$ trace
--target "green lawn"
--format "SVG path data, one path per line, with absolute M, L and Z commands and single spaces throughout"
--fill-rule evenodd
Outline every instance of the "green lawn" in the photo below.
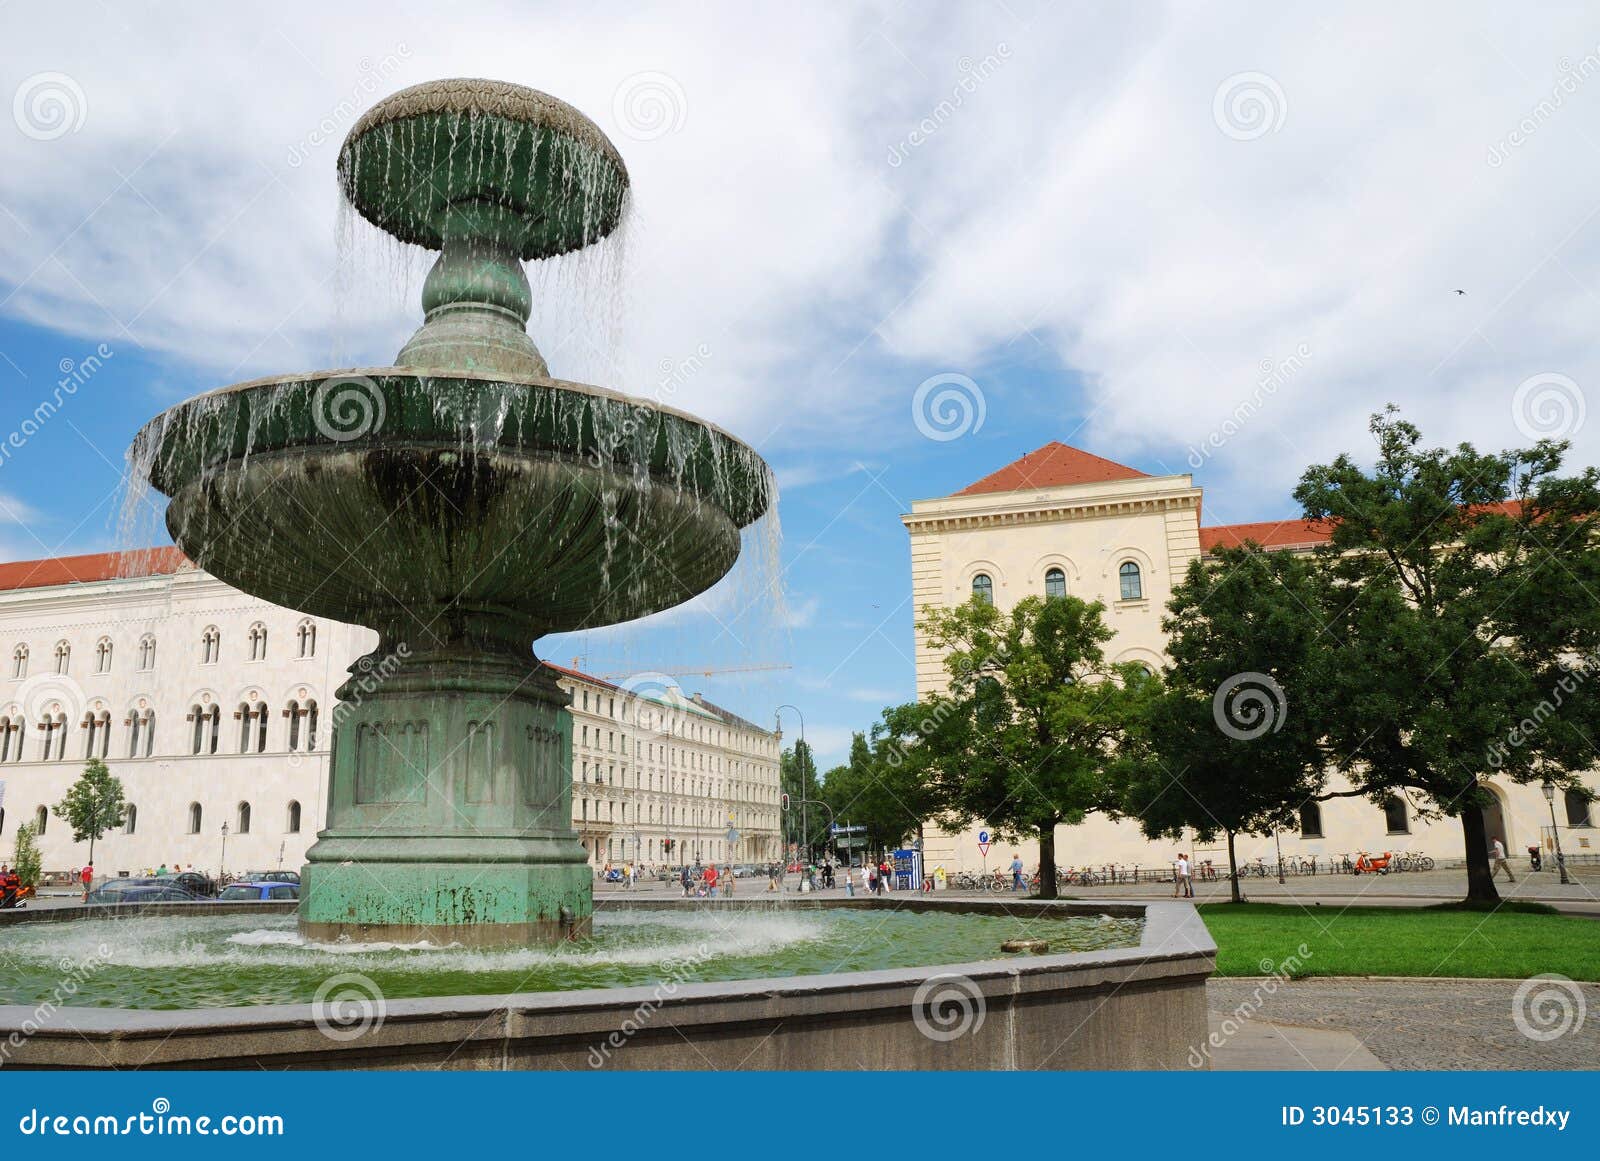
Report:
M 1600 920 L 1506 907 L 1492 913 L 1454 908 L 1372 908 L 1304 907 L 1262 904 L 1207 904 L 1198 908 L 1219 947 L 1218 975 L 1270 975 L 1293 956 L 1300 964 L 1287 963 L 1288 973 L 1295 976 L 1377 975 L 1523 978 L 1540 973 L 1557 973 L 1582 981 L 1600 981 Z M 1302 944 L 1310 954 L 1298 953 Z

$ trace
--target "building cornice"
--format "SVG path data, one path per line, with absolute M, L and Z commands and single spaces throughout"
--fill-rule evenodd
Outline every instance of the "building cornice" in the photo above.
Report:
M 1162 514 L 1171 511 L 1196 511 L 1202 494 L 1198 488 L 1187 487 L 1150 494 L 1068 496 L 1055 493 L 1007 493 L 1010 504 L 948 504 L 944 501 L 919 502 L 930 507 L 901 515 L 902 522 L 911 533 L 934 533 L 1136 515 Z

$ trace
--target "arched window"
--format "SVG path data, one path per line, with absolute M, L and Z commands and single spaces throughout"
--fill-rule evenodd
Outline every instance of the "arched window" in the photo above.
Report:
M 198 802 L 191 802 L 188 811 L 188 833 L 193 834 L 200 833 L 202 822 L 202 808 Z
M 1066 579 L 1064 571 L 1059 568 L 1051 568 L 1045 572 L 1045 595 L 1049 598 L 1066 596 Z
M 34 823 L 34 830 L 36 835 L 43 835 L 46 831 L 48 819 L 48 808 L 40 804 L 36 809 Z
M 251 814 L 251 805 L 247 802 L 240 802 L 237 807 L 236 826 L 236 834 L 250 834 Z
M 216 664 L 220 658 L 220 631 L 214 626 L 209 626 L 203 631 L 201 640 L 202 650 L 202 664 Z
M 0 718 L 0 761 L 20 761 L 23 738 L 23 720 L 19 719 Z
M 217 752 L 220 729 L 220 707 L 214 704 L 208 705 L 196 704 L 191 707 L 190 718 L 193 723 L 191 753 L 196 755 L 203 754 L 213 754 Z
M 63 713 L 52 715 L 47 712 L 39 725 L 43 736 L 41 758 L 46 761 L 64 759 L 67 730 L 67 719 Z
M 1119 568 L 1120 594 L 1121 600 L 1133 600 L 1142 599 L 1142 577 L 1139 565 L 1133 561 L 1124 561 Z
M 192 733 L 191 754 L 197 755 L 201 753 L 204 740 L 204 728 L 205 724 L 202 707 L 198 704 L 193 704 L 190 711 L 189 719 L 192 723 Z
M 1578 790 L 1569 788 L 1565 792 L 1564 797 L 1565 809 L 1569 827 L 1588 827 L 1592 826 L 1589 800 Z
M 155 669 L 156 653 L 156 640 L 153 635 L 147 634 L 140 639 L 139 646 L 139 657 L 138 668 L 142 671 L 149 671 Z
M 87 756 L 92 757 L 98 756 L 103 759 L 108 756 L 110 736 L 111 717 L 108 710 L 103 710 L 96 716 L 96 723 L 91 732 L 91 749 Z M 97 753 L 93 748 L 96 737 L 98 741 L 98 748 Z
M 3 834 L 4 829 L 5 813 L 4 809 L 0 807 L 0 834 Z
M 288 805 L 286 829 L 288 833 L 299 833 L 301 828 L 301 806 L 299 802 L 291 800 Z
M 1320 803 L 1310 802 L 1300 807 L 1299 814 L 1300 833 L 1302 838 L 1323 837 Z
M 319 708 L 317 702 L 313 699 L 308 699 L 305 705 L 305 710 L 307 721 L 305 736 L 305 748 L 308 752 L 315 750 L 317 743 L 317 735 L 319 723 Z
M 298 654 L 301 658 L 314 657 L 316 650 L 316 626 L 314 621 L 307 619 L 298 624 L 297 632 Z
M 108 673 L 111 668 L 113 647 L 110 637 L 103 637 L 96 643 L 96 662 L 95 669 L 96 673 Z
M 301 710 L 298 702 L 290 699 L 283 713 L 288 722 L 287 750 L 294 753 L 299 747 L 301 723 Z
M 978 573 L 972 578 L 971 587 L 973 596 L 984 603 L 993 605 L 993 583 L 991 577 L 985 573 Z
M 255 714 L 257 721 L 256 752 L 261 753 L 266 752 L 268 728 L 268 706 L 263 702 L 256 705 Z
M 267 629 L 263 623 L 258 622 L 251 625 L 248 633 L 249 647 L 249 660 L 254 661 L 262 661 L 266 659 Z
M 138 757 L 141 741 L 142 718 L 138 710 L 131 710 L 125 724 L 129 726 L 128 743 L 128 758 Z
M 251 749 L 252 724 L 253 712 L 250 704 L 242 702 L 237 708 L 234 715 L 240 724 L 238 746 L 238 753 L 249 753 Z
M 1404 800 L 1394 795 L 1385 800 L 1383 808 L 1385 815 L 1387 831 L 1391 834 L 1400 834 L 1409 833 L 1410 829 Z
M 67 675 L 69 666 L 71 651 L 70 645 L 67 641 L 63 640 L 57 643 L 54 653 L 55 661 L 55 674 L 60 675 Z
M 27 674 L 28 648 L 24 643 L 16 647 L 13 654 L 13 679 L 19 679 L 25 678 Z
M 133 804 L 128 804 L 125 809 L 125 820 L 123 830 L 124 835 L 134 835 L 136 832 L 137 818 L 137 807 Z

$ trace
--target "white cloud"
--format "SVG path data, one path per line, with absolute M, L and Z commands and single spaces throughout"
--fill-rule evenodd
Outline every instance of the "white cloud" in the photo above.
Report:
M 713 353 L 672 399 L 765 447 L 881 453 L 915 439 L 895 358 L 977 373 L 1014 344 L 1083 377 L 1088 424 L 1075 432 L 1065 401 L 1056 435 L 1144 465 L 1184 470 L 1183 449 L 1217 429 L 1256 386 L 1261 361 L 1311 355 L 1204 470 L 1281 493 L 1300 464 L 1360 444 L 1365 414 L 1397 398 L 1437 441 L 1523 442 L 1509 415 L 1516 384 L 1547 371 L 1600 391 L 1600 358 L 1589 339 L 1599 294 L 1600 224 L 1590 193 L 1600 175 L 1600 53 L 1590 7 L 1345 8 L 1338 16 L 1281 6 L 1076 8 L 1020 2 L 998 7 L 807 9 L 803 17 L 750 6 L 477 8 L 441 20 L 376 4 L 211 14 L 196 26 L 169 12 L 113 6 L 92 35 L 63 7 L 11 5 L 0 14 L 7 50 L 6 93 L 40 71 L 67 73 L 84 94 L 83 127 L 51 141 L 0 131 L 0 311 L 86 336 L 138 341 L 219 379 L 390 357 L 417 322 L 415 287 L 397 292 L 383 266 L 336 277 L 334 154 L 351 115 L 378 95 L 437 75 L 490 75 L 537 85 L 574 102 L 616 137 L 636 182 L 621 387 L 648 390 L 655 365 L 707 346 Z M 1282 124 L 1251 141 L 1224 134 L 1213 118 L 1218 86 L 1240 73 L 1264 73 L 1283 95 Z M 674 132 L 636 141 L 618 125 L 617 87 L 638 73 L 665 73 L 683 94 Z M 581 376 L 609 363 L 611 352 L 541 334 L 555 370 Z M 1600 422 L 1576 433 L 1582 459 L 1598 459 Z M 793 488 L 809 480 L 803 465 L 784 474 Z M 373 94 L 352 92 L 380 71 Z

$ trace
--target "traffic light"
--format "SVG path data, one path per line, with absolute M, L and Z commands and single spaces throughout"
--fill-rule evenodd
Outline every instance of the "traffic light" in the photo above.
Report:
M 788 793 L 781 793 L 781 807 L 782 811 L 787 812 L 789 809 L 789 797 Z
M 663 847 L 664 851 L 670 853 L 673 848 L 674 840 L 670 838 L 663 839 Z

